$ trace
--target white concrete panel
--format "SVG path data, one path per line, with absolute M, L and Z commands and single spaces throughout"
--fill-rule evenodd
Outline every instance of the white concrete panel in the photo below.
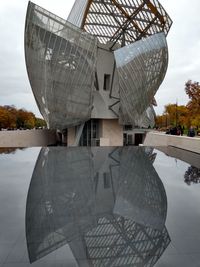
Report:
M 16 130 L 14 131 L 0 131 L 0 147 L 23 147 L 40 146 L 44 146 L 56 144 L 56 132 L 53 130 Z
M 198 153 L 200 153 L 200 139 L 199 137 L 195 137 L 179 136 L 169 135 L 162 133 L 152 132 L 148 132 L 144 141 L 144 145 L 147 146 L 155 146 L 153 147 L 160 146 L 172 146 L 183 149 Z

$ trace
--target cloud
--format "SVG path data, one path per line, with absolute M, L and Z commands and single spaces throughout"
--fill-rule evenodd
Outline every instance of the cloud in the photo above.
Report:
M 1 0 L 0 11 L 0 27 L 1 31 L 0 54 L 0 105 L 10 105 L 14 104 L 16 107 L 21 108 L 22 107 L 28 110 L 33 111 L 36 115 L 41 117 L 40 113 L 35 102 L 30 85 L 28 79 L 25 63 L 24 52 L 24 32 L 26 12 L 28 0 L 17 0 L 13 1 Z M 54 0 L 36 0 L 35 3 L 64 18 L 67 18 L 69 12 L 74 1 L 68 1 L 60 0 L 56 2 L 56 4 Z
M 15 108 L 22 108 L 32 112 L 38 117 L 42 117 L 40 113 L 36 104 L 36 102 L 32 93 L 30 89 L 30 91 L 26 90 L 28 91 L 24 93 L 19 92 L 8 95 L 1 96 L 0 101 L 0 105 L 13 105 L 17 107 Z
M 173 21 L 172 26 L 167 38 L 169 51 L 169 64 L 167 73 L 165 79 L 159 89 L 156 95 L 158 106 L 155 111 L 160 114 L 163 112 L 164 106 L 169 103 L 174 103 L 178 100 L 178 104 L 186 104 L 189 99 L 185 93 L 184 88 L 185 82 L 189 79 L 200 81 L 199 68 L 200 70 L 200 59 L 199 55 L 200 47 L 200 19 L 199 15 L 200 3 L 198 0 L 193 0 L 191 5 L 188 5 L 188 1 L 186 0 L 179 1 L 169 0 L 168 1 L 160 0 L 161 3 L 167 11 Z
M 184 84 L 189 79 L 200 81 L 199 68 L 200 70 L 200 59 L 199 55 L 200 47 L 200 15 L 199 17 L 200 4 L 200 0 L 193 0 L 192 4 L 188 4 L 188 0 L 177 1 L 171 0 L 159 0 L 173 20 L 173 24 L 167 38 L 169 50 L 169 64 L 167 73 L 165 79 L 157 93 L 156 98 L 158 105 L 156 109 L 157 113 L 162 113 L 165 105 L 169 103 L 175 103 L 177 98 L 179 104 L 186 104 L 188 99 L 184 91 Z M 23 107 L 29 110 L 33 110 L 38 115 L 40 114 L 37 108 L 34 100 L 28 79 L 25 65 L 24 52 L 24 28 L 26 12 L 28 0 L 17 0 L 11 1 L 5 0 L 1 0 L 0 11 L 0 27 L 1 31 L 0 54 L 0 104 L 12 104 Z M 67 17 L 75 0 L 35 0 L 34 2 L 52 12 L 63 18 Z

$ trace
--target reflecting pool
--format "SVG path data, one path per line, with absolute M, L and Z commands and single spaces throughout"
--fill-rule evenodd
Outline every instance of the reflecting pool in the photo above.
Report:
M 123 147 L 46 147 L 45 148 L 9 149 L 0 149 L 0 266 L 59 266 L 80 267 L 105 266 L 156 266 L 200 266 L 200 233 L 199 229 L 200 221 L 200 155 L 172 148 Z

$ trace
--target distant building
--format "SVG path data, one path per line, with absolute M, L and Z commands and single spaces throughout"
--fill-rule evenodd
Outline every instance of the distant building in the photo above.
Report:
M 168 63 L 168 52 L 166 36 L 171 26 L 172 22 L 165 10 L 157 0 L 122 0 L 99 1 L 95 0 L 76 0 L 67 21 L 30 2 L 28 6 L 25 30 L 25 53 L 27 69 L 32 89 L 40 111 L 46 121 L 49 128 L 56 129 L 66 133 L 68 145 L 119 145 L 135 143 L 131 134 L 127 134 L 127 130 L 138 127 L 148 128 L 154 126 L 154 109 L 155 101 L 154 96 L 164 78 Z

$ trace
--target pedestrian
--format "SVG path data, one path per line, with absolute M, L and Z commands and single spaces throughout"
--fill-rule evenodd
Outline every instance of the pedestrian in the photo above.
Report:
M 177 135 L 181 135 L 182 137 L 183 133 L 183 127 L 182 129 L 181 125 L 178 126 Z
M 193 126 L 191 126 L 188 132 L 188 136 L 190 137 L 194 137 L 195 135 L 195 131 Z

